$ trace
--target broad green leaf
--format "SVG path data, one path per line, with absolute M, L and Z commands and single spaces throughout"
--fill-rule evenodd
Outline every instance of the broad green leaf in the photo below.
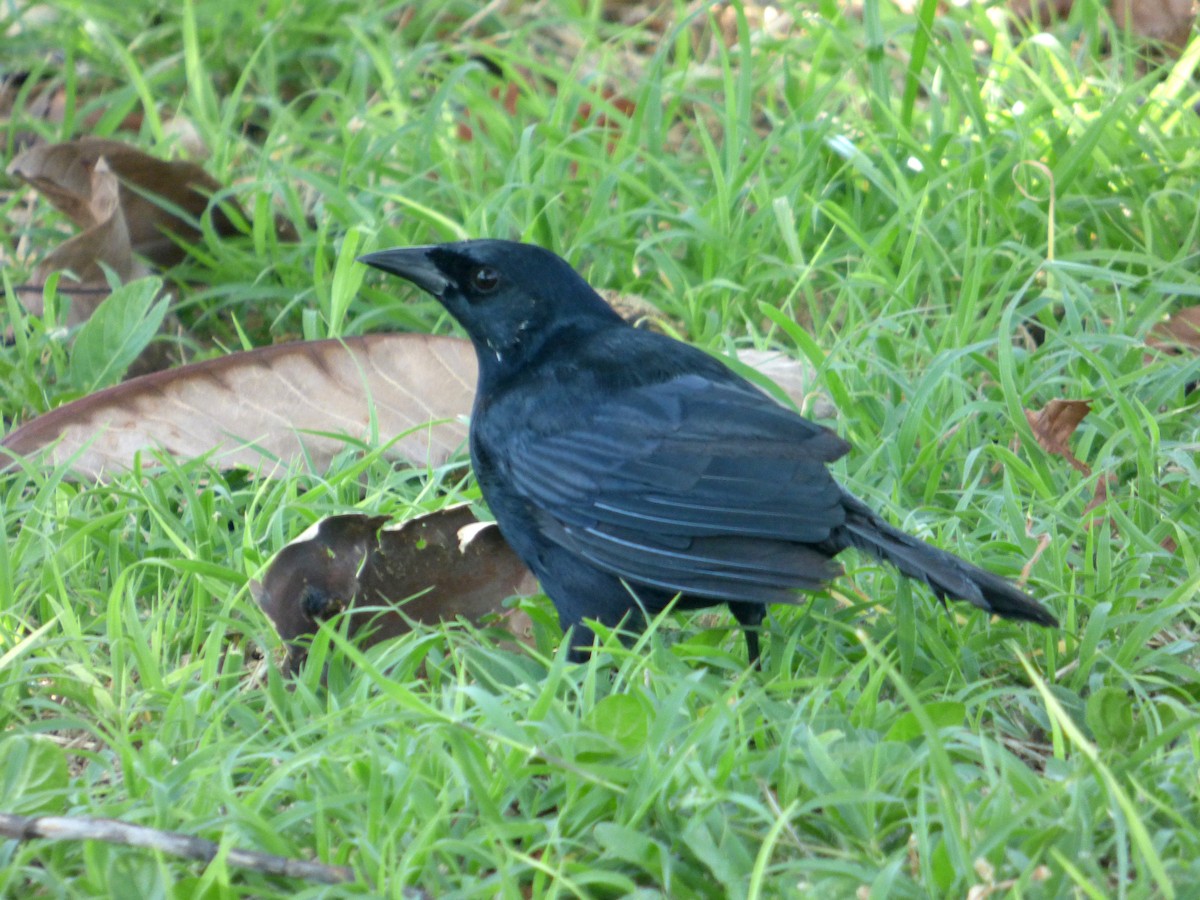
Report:
M 62 749 L 48 739 L 22 734 L 11 734 L 0 741 L 0 794 L 3 798 L 4 811 L 24 815 L 60 814 L 65 806 L 64 793 L 68 785 L 69 776 L 66 756 Z
M 628 749 L 634 749 L 644 746 L 648 735 L 651 710 L 647 701 L 639 695 L 625 694 L 614 694 L 600 700 L 587 717 L 587 724 L 594 730 Z
M 924 705 L 923 709 L 936 728 L 949 728 L 962 726 L 966 718 L 966 708 L 964 704 L 953 701 L 937 701 Z M 915 713 L 910 711 L 896 720 L 886 735 L 886 740 L 903 742 L 916 739 L 921 736 L 922 730 L 919 719 Z
M 1089 696 L 1086 703 L 1085 720 L 1098 745 L 1104 748 L 1119 748 L 1131 745 L 1136 735 L 1136 725 L 1132 700 L 1127 691 L 1115 686 L 1104 686 Z
M 69 379 L 81 392 L 88 393 L 118 383 L 128 368 L 155 336 L 168 309 L 169 299 L 164 297 L 156 302 L 163 282 L 157 278 L 145 278 L 120 286 L 102 302 L 91 317 L 80 329 L 76 337 L 69 367 Z

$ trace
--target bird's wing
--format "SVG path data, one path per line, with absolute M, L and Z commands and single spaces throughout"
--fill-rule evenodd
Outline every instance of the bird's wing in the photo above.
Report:
M 826 469 L 826 463 L 843 455 L 849 446 L 831 432 L 782 407 L 748 385 L 719 383 L 694 374 L 649 386 L 630 389 L 597 406 L 582 424 L 529 441 L 511 457 L 510 483 L 538 512 L 540 525 L 551 539 L 577 552 L 596 565 L 630 581 L 696 596 L 764 602 L 787 602 L 796 588 L 814 588 L 839 571 L 815 545 L 845 520 L 841 488 Z

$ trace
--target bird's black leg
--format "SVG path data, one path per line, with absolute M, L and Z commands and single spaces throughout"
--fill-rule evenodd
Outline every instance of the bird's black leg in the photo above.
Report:
M 749 660 L 756 670 L 761 670 L 760 642 L 758 629 L 765 617 L 765 606 L 761 604 L 735 601 L 729 601 L 728 605 L 733 615 L 742 627 L 747 644 Z
M 755 628 L 744 630 L 748 651 L 748 657 L 750 662 L 756 670 L 761 671 L 762 665 L 760 651 L 760 640 L 758 632 Z

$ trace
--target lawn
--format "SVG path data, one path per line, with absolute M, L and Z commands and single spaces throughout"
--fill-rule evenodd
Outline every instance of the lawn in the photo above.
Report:
M 898 526 L 1023 584 L 1062 620 L 1057 632 L 999 621 L 958 605 L 945 612 L 925 588 L 851 553 L 829 591 L 771 611 L 761 672 L 747 668 L 744 641 L 725 611 L 665 616 L 631 646 L 613 638 L 584 665 L 568 662 L 548 599 L 521 600 L 534 628 L 529 647 L 463 624 L 427 627 L 366 649 L 324 628 L 295 679 L 279 672 L 283 647 L 249 591 L 274 554 L 321 517 L 353 511 L 405 519 L 467 500 L 486 514 L 462 452 L 446 465 L 397 465 L 375 447 L 347 449 L 325 467 L 297 462 L 274 476 L 148 453 L 102 482 L 29 461 L 0 474 L 0 813 L 102 818 L 205 838 L 221 847 L 210 863 L 99 841 L 0 840 L 0 897 L 244 897 L 1191 897 L 1200 889 L 1200 345 L 1184 325 L 1200 304 L 1200 38 L 1181 55 L 1153 53 L 1088 0 L 1045 32 L 971 5 L 782 2 L 771 9 L 681 2 L 402 3 L 65 0 L 0 4 L 0 109 L 5 165 L 35 140 L 109 136 L 166 159 L 185 147 L 243 212 L 222 235 L 206 213 L 180 261 L 158 271 L 173 292 L 162 345 L 197 360 L 278 342 L 402 331 L 460 333 L 433 299 L 351 263 L 365 249 L 487 236 L 538 242 L 570 260 L 593 284 L 649 305 L 658 327 L 717 354 L 768 347 L 814 367 L 819 383 L 806 405 L 854 446 L 836 475 Z M 91 390 L 51 283 L 42 315 L 23 309 L 38 261 L 76 231 L 42 196 L 0 177 L 0 267 L 5 303 L 0 389 L 5 431 Z M 352 880 L 333 885 L 246 868 L 232 851 L 255 851 L 350 868 Z M 1079 426 L 1047 433 L 1054 400 L 1091 403 Z

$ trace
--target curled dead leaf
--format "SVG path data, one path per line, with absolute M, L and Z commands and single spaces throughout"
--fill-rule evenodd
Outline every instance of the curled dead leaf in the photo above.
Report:
M 1038 443 L 1046 452 L 1063 457 L 1075 468 L 1085 475 L 1090 475 L 1090 468 L 1076 457 L 1068 447 L 1067 441 L 1090 410 L 1090 401 L 1078 400 L 1054 399 L 1040 411 L 1024 410 L 1028 422 Z
M 1086 528 L 1091 529 L 1101 526 L 1107 522 L 1113 534 L 1117 533 L 1116 523 L 1109 516 L 1099 515 L 1089 515 L 1107 502 L 1110 487 L 1114 488 L 1119 485 L 1118 474 L 1110 472 L 1098 476 L 1093 496 L 1084 509 L 1083 513 Z
M 198 241 L 200 233 L 191 220 L 199 220 L 210 206 L 212 197 L 223 187 L 200 167 L 190 162 L 161 160 L 125 143 L 103 138 L 86 137 L 64 143 L 34 146 L 15 157 L 7 172 L 31 185 L 83 229 L 97 224 L 91 213 L 92 172 L 102 156 L 120 183 L 119 202 L 125 218 L 133 251 L 159 266 L 171 266 L 181 261 L 186 254 L 173 237 L 189 242 Z M 230 218 L 218 205 L 212 208 L 213 227 L 219 235 L 233 234 L 237 230 Z M 225 200 L 232 207 L 237 209 L 236 202 Z M 166 207 L 178 208 L 181 215 Z
M 520 640 L 527 641 L 532 627 L 523 612 L 504 610 L 503 601 L 515 595 L 536 593 L 537 581 L 500 535 L 495 523 L 480 523 L 463 503 L 386 528 L 389 519 L 356 514 L 340 515 L 322 520 L 277 554 L 260 583 L 252 585 L 252 593 L 289 649 L 285 668 L 294 673 L 305 657 L 304 638 L 315 634 L 322 622 L 344 612 L 348 617 L 347 632 L 367 646 L 409 632 L 415 623 L 431 624 L 463 617 L 478 625 L 491 615 L 501 615 L 501 625 Z
M 156 266 L 169 267 L 183 260 L 186 254 L 178 242 L 195 243 L 202 235 L 196 224 L 210 210 L 214 230 L 221 236 L 235 235 L 238 230 L 225 208 L 246 219 L 237 202 L 225 196 L 218 206 L 212 198 L 221 192 L 223 186 L 201 167 L 188 161 L 160 159 L 122 142 L 104 138 L 86 137 L 58 144 L 33 146 L 16 157 L 6 171 L 31 185 L 82 228 L 89 228 L 96 224 L 91 214 L 91 174 L 101 156 L 119 181 L 119 204 L 125 218 L 133 251 Z M 296 240 L 296 230 L 284 220 L 276 219 L 276 230 L 281 240 Z
M 149 274 L 148 269 L 134 257 L 127 222 L 119 201 L 119 183 L 104 157 L 100 155 L 86 172 L 91 182 L 86 195 L 73 195 L 62 200 L 74 210 L 70 215 L 85 230 L 62 244 L 43 259 L 34 272 L 33 287 L 41 288 L 54 272 L 72 272 L 78 281 L 61 280 L 58 293 L 72 300 L 66 322 L 71 327 L 88 320 L 109 293 L 108 282 L 104 267 L 109 268 L 123 284 Z M 23 293 L 23 302 L 32 314 L 42 316 L 44 299 L 40 290 Z

